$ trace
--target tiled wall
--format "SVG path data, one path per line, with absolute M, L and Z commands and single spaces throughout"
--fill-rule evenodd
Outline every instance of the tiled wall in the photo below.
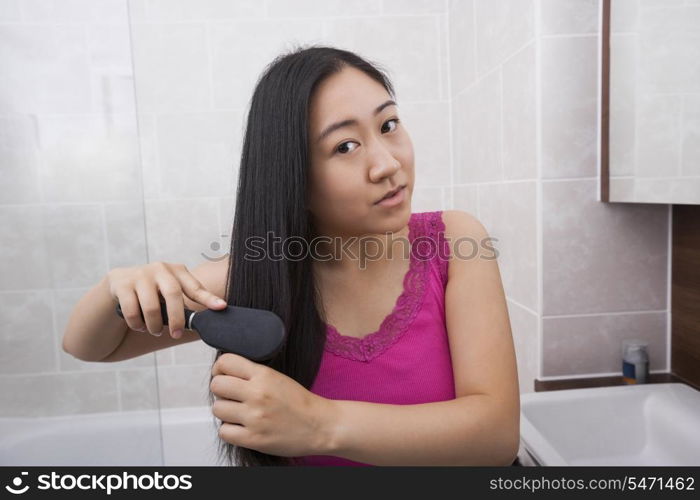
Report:
M 450 0 L 449 5 L 454 171 L 453 206 L 475 214 L 498 241 L 499 260 L 517 353 L 521 392 L 533 392 L 533 379 L 620 374 L 620 345 L 622 338 L 643 338 L 650 342 L 651 371 L 668 370 L 668 255 L 669 205 L 634 204 L 616 205 L 597 202 L 597 141 L 599 0 Z
M 84 363 L 61 350 L 62 332 L 77 300 L 111 268 L 147 262 L 140 168 L 138 161 L 138 137 L 126 2 L 122 1 L 26 2 L 0 1 L 0 172 L 0 227 L 2 231 L 0 273 L 0 416 L 44 416 L 75 413 L 157 408 L 155 357 L 147 356 L 114 364 Z
M 414 192 L 413 211 L 449 208 L 451 191 L 450 108 L 446 0 L 260 1 L 216 1 L 76 0 L 66 4 L 39 0 L 31 2 L 0 0 L 0 59 L 6 79 L 0 79 L 0 151 L 5 189 L 0 190 L 0 226 L 3 230 L 3 257 L 0 261 L 0 319 L 7 325 L 0 337 L 0 415 L 41 415 L 199 405 L 205 403 L 213 350 L 202 343 L 192 343 L 115 364 L 80 362 L 62 351 L 60 343 L 69 314 L 79 298 L 111 268 L 162 260 L 192 266 L 228 251 L 239 156 L 246 110 L 257 76 L 274 57 L 298 44 L 325 43 L 353 50 L 387 68 L 397 91 L 400 115 L 415 144 L 417 188 Z
M 476 216 L 486 227 L 499 253 L 498 262 L 505 291 L 518 362 L 521 392 L 531 391 L 538 368 L 538 324 L 539 320 L 538 277 L 541 267 L 538 258 L 538 183 L 536 69 L 536 15 L 534 1 L 451 0 L 449 4 L 450 52 L 454 170 L 453 196 L 454 208 L 464 210 Z
M 213 350 L 196 342 L 116 364 L 83 363 L 62 352 L 59 339 L 75 302 L 112 267 L 164 260 L 192 266 L 227 251 L 245 112 L 257 76 L 273 57 L 299 43 L 326 43 L 354 50 L 388 68 L 397 90 L 401 117 L 414 142 L 417 175 L 413 211 L 458 208 L 475 214 L 495 238 L 517 352 L 521 391 L 533 391 L 533 378 L 619 373 L 618 342 L 625 336 L 651 339 L 651 369 L 666 369 L 668 214 L 666 206 L 597 203 L 596 169 L 597 1 L 536 0 L 362 1 L 263 1 L 78 1 L 59 7 L 54 2 L 4 2 L 0 11 L 0 58 L 9 77 L 0 81 L 0 160 L 6 189 L 0 190 L 0 225 L 4 234 L 0 267 L 0 318 L 6 326 L 0 339 L 0 412 L 4 415 L 34 415 L 204 405 Z

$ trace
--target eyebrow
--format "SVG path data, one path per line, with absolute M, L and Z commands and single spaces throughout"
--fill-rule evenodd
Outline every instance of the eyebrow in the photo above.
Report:
M 353 125 L 357 125 L 358 123 L 356 119 L 347 119 L 342 121 L 334 123 L 325 128 L 318 138 L 316 143 L 319 143 L 325 139 L 329 135 L 333 132 L 341 128 L 347 127 Z M 392 105 L 397 105 L 395 101 L 391 100 L 388 100 L 381 104 L 374 110 L 373 115 L 377 115 L 385 108 Z

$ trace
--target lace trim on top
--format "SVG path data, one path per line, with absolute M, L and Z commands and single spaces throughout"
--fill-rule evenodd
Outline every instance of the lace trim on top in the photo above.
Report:
M 327 335 L 325 349 L 334 354 L 350 359 L 360 361 L 368 361 L 382 353 L 401 338 L 411 324 L 418 312 L 425 296 L 426 285 L 429 275 L 430 255 L 434 250 L 426 252 L 421 244 L 424 238 L 414 245 L 415 237 L 424 235 L 434 240 L 435 230 L 442 226 L 444 230 L 440 212 L 416 213 L 409 223 L 410 265 L 403 281 L 403 290 L 390 314 L 383 320 L 378 331 L 369 334 L 361 338 L 342 335 L 332 325 L 327 324 Z
M 436 257 L 443 286 L 446 286 L 448 279 L 448 267 L 450 255 L 450 246 L 445 234 L 445 226 L 440 212 L 436 212 L 436 216 L 428 218 L 428 221 L 430 225 L 429 234 L 433 235 L 437 235 L 436 241 L 437 243 L 437 253 Z

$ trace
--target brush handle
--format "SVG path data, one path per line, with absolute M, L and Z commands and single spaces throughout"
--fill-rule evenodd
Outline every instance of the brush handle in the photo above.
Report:
M 186 323 L 185 329 L 191 330 L 192 321 L 196 312 L 190 309 L 184 308 L 185 321 Z M 161 318 L 164 325 L 168 325 L 168 317 L 165 302 L 160 301 L 161 307 Z M 124 318 L 123 312 L 122 312 L 120 303 L 116 307 L 116 312 L 120 317 Z M 141 313 L 141 319 L 145 321 L 142 310 Z

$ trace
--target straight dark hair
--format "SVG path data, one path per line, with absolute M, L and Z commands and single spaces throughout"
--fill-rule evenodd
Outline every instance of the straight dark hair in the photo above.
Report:
M 241 156 L 226 287 L 227 304 L 273 311 L 282 319 L 287 329 L 287 341 L 278 354 L 266 364 L 310 389 L 318 373 L 325 344 L 324 314 L 307 246 L 303 253 L 309 257 L 299 260 L 287 259 L 271 260 L 272 242 L 268 241 L 268 232 L 284 241 L 292 237 L 303 245 L 317 235 L 311 216 L 306 207 L 309 169 L 309 105 L 315 89 L 323 80 L 349 66 L 359 69 L 384 86 L 391 97 L 395 97 L 394 89 L 384 69 L 349 51 L 326 46 L 314 45 L 306 47 L 297 47 L 292 52 L 278 56 L 266 67 L 257 82 L 250 104 Z M 266 454 L 255 450 L 233 445 L 219 438 L 219 457 L 231 465 L 249 466 L 264 465 L 296 465 L 292 458 Z M 260 260 L 245 259 L 245 242 L 254 236 L 266 242 L 267 256 Z M 209 390 L 209 400 L 212 406 L 216 396 Z M 215 360 L 223 353 L 217 349 Z

